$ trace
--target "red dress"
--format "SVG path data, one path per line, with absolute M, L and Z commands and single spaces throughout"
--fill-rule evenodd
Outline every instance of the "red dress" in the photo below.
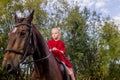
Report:
M 61 40 L 56 41 L 52 39 L 53 40 L 49 40 L 47 43 L 47 44 L 50 50 L 51 49 L 54 47 L 57 47 L 55 48 L 59 49 L 59 50 L 56 50 L 52 51 L 52 52 L 54 56 L 55 57 L 56 57 L 65 63 L 67 67 L 68 66 L 70 68 L 72 68 L 72 65 L 69 60 L 65 57 L 63 53 L 59 51 L 60 50 L 62 51 L 65 53 L 66 51 L 64 42 Z

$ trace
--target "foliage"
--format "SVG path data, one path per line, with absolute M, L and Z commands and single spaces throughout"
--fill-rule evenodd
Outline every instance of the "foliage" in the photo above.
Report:
M 86 32 L 87 28 L 86 23 L 84 18 L 79 12 L 79 8 L 77 7 L 71 11 L 67 19 L 66 19 L 68 23 L 67 26 L 68 26 L 67 28 L 67 32 L 66 30 L 67 34 L 67 41 L 69 42 L 67 47 L 68 49 L 67 48 L 70 58 L 71 58 L 73 62 L 71 62 L 79 68 L 75 70 L 79 70 L 81 66 L 80 65 L 81 58 L 84 54 L 88 47 L 87 43 L 86 43 L 87 41 L 85 40 L 88 40 L 88 36 Z
M 112 22 L 110 18 L 103 18 L 101 14 L 99 14 L 95 11 L 88 10 L 85 6 L 82 10 L 77 4 L 71 6 L 68 2 L 64 0 L 60 0 L 52 2 L 51 0 L 47 1 L 48 0 L 1 0 L 0 3 L 0 11 L 1 9 L 0 16 L 0 65 L 2 62 L 3 54 L 6 46 L 7 44 L 7 34 L 11 29 L 13 27 L 14 21 L 14 14 L 17 13 L 19 17 L 25 17 L 32 11 L 30 10 L 35 10 L 34 18 L 33 21 L 38 27 L 38 28 L 47 41 L 50 37 L 50 31 L 52 27 L 56 27 L 56 26 L 61 28 L 63 33 L 62 34 L 62 39 L 65 41 L 67 49 L 67 53 L 66 55 L 72 63 L 75 71 L 77 75 L 78 80 L 82 80 L 86 79 L 87 80 L 117 80 L 119 79 L 120 69 L 120 41 L 120 34 L 118 30 L 118 26 L 114 24 L 114 20 Z M 0 69 L 0 74 L 2 77 L 0 78 L 1 80 L 5 80 L 5 78 L 8 78 L 5 72 L 3 72 L 1 66 Z
M 39 1 L 41 0 L 32 1 L 34 0 L 24 1 L 26 0 L 22 1 L 24 0 L 11 0 L 7 1 L 9 0 L 4 0 L 3 2 L 1 1 L 0 0 L 0 5 L 2 2 L 2 4 L 4 3 L 4 5 L 0 6 L 0 11 L 1 9 L 0 16 L 0 66 L 2 63 L 3 58 L 3 54 L 4 54 L 8 39 L 7 37 L 7 33 L 11 30 L 14 24 L 14 16 L 15 12 L 18 16 L 19 17 L 25 17 L 27 16 L 30 11 L 31 13 L 31 9 L 33 10 L 35 10 L 35 15 L 36 15 L 34 19 L 35 22 L 34 22 L 36 25 L 39 24 L 38 26 L 42 27 L 40 26 L 42 26 L 41 24 L 45 22 L 45 19 L 41 19 L 43 15 L 44 16 L 47 14 L 41 9 L 40 8 L 40 4 L 41 4 L 43 0 Z M 9 75 L 2 70 L 1 65 L 0 68 L 0 80 L 8 80 L 8 78 L 12 80 L 16 79 L 12 76 L 10 75 Z M 33 3 L 37 4 L 39 5 L 34 5 Z M 28 12 L 26 15 L 25 12 L 28 11 Z M 19 14 L 17 13 L 21 13 L 21 15 Z M 30 7 L 31 5 L 31 8 Z
M 96 76 L 97 73 L 96 72 L 97 68 L 96 70 L 97 56 L 97 52 L 98 46 L 97 48 L 98 41 L 97 43 L 98 38 L 96 32 L 97 34 L 97 29 L 98 29 L 97 27 L 98 25 L 95 26 L 96 23 L 100 23 L 99 20 L 99 15 L 98 15 L 94 12 L 91 13 L 86 7 L 80 12 L 79 13 L 79 8 L 77 5 L 69 14 L 67 20 L 66 18 L 67 24 L 66 23 L 67 27 L 67 36 L 66 41 L 67 39 L 66 43 L 68 43 L 67 46 L 68 50 L 67 48 L 70 58 L 71 59 L 75 69 L 76 70 L 78 75 L 81 75 L 77 77 L 81 78 L 79 77 L 83 78 L 84 77 L 93 78 L 91 77 L 98 78 L 100 77 Z
M 0 0 L 0 8 L 3 7 L 4 7 L 8 4 L 6 3 L 13 1 L 11 0 Z
M 0 66 L 0 77 L 1 75 L 0 80 L 10 80 L 8 79 L 12 80 L 15 80 L 14 76 L 9 74 L 4 71 L 3 70 Z
M 120 68 L 120 64 L 115 64 L 117 63 L 115 62 L 120 60 L 115 60 L 112 62 L 110 62 L 109 72 L 109 76 L 107 78 L 110 80 L 114 80 L 112 79 L 116 80 L 119 80 L 120 76 L 119 78 Z
M 98 58 L 100 62 L 101 63 L 103 64 L 99 65 L 102 72 L 101 72 L 105 77 L 106 79 L 106 76 L 109 80 L 113 80 L 113 79 L 117 80 L 119 79 L 119 75 L 118 74 L 120 71 L 119 67 L 118 69 L 119 65 L 120 55 L 120 50 L 119 46 L 120 48 L 120 44 L 119 40 L 120 42 L 120 36 L 119 38 L 120 34 L 118 30 L 118 27 L 112 22 L 108 19 L 106 19 L 105 23 L 101 30 L 100 45 L 98 46 L 100 46 L 99 50 L 101 51 L 98 52 L 99 58 Z

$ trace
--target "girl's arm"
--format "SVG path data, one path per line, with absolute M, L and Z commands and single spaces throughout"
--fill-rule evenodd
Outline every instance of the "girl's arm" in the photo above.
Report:
M 60 53 L 65 54 L 66 51 L 65 46 L 65 45 L 62 41 L 61 44 L 58 45 L 60 45 L 59 48 L 54 47 L 53 49 L 52 47 L 52 51 L 54 51 L 56 53 Z

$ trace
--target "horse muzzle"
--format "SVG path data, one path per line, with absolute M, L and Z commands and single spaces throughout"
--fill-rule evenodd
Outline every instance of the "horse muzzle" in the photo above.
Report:
M 13 63 L 9 61 L 4 61 L 3 59 L 2 66 L 3 70 L 7 72 L 7 73 L 14 74 L 17 72 L 18 65 L 14 65 Z

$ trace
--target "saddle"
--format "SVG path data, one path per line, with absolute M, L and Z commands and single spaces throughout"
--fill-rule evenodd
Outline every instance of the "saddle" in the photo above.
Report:
M 57 58 L 55 58 L 57 62 L 59 65 L 59 67 L 63 77 L 63 80 L 71 80 L 69 75 L 68 75 L 67 71 L 65 67 L 65 65 L 62 61 Z

